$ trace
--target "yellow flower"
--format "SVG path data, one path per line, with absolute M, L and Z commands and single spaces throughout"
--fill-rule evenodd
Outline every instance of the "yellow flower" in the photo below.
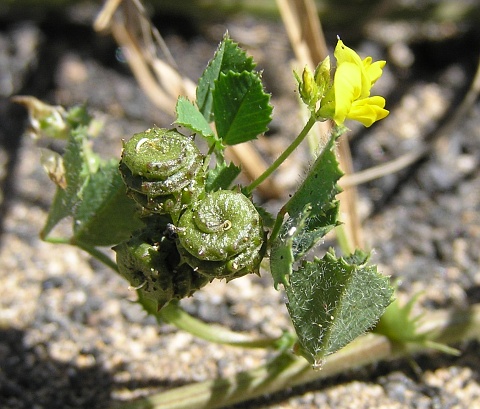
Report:
M 335 73 L 333 82 L 335 105 L 334 121 L 339 125 L 343 123 L 346 119 L 351 119 L 359 121 L 367 127 L 371 126 L 374 122 L 384 118 L 389 114 L 389 111 L 384 109 L 385 103 L 385 99 L 380 96 L 370 96 L 371 89 L 374 84 L 382 74 L 382 70 L 386 63 L 385 61 L 372 62 L 372 57 L 367 57 L 363 61 L 355 51 L 345 46 L 339 39 L 334 54 L 337 61 L 337 68 Z

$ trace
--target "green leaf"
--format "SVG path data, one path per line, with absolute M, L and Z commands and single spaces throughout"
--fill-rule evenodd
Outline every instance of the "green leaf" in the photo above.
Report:
M 72 130 L 82 125 L 89 126 L 93 119 L 90 115 L 85 105 L 81 105 L 79 106 L 75 106 L 71 108 L 67 112 L 66 117 L 66 121 Z
M 312 262 L 305 261 L 298 269 L 293 271 L 290 277 L 290 284 L 286 289 L 288 300 L 287 307 L 299 339 L 299 353 L 315 366 L 320 366 L 325 356 L 335 352 L 374 326 L 392 300 L 393 290 L 389 283 L 389 278 L 378 273 L 375 266 L 369 266 L 365 264 L 354 264 L 343 258 L 337 259 L 333 252 L 329 252 L 321 259 L 316 259 Z
M 215 142 L 216 138 L 209 124 L 205 118 L 193 103 L 192 103 L 185 97 L 179 97 L 177 101 L 176 108 L 177 119 L 176 119 L 175 123 L 179 124 L 204 137 L 212 144 Z
M 283 230 L 290 230 L 292 226 L 296 228 L 294 246 L 295 259 L 301 258 L 309 250 L 327 233 L 338 224 L 337 218 L 338 216 L 339 204 L 335 197 L 341 190 L 337 183 L 342 175 L 334 150 L 334 145 L 337 135 L 333 132 L 328 142 L 311 167 L 304 181 L 286 204 L 285 208 L 289 216 Z M 302 229 L 298 228 L 299 219 L 302 221 Z
M 231 185 L 236 178 L 240 173 L 241 169 L 233 163 L 227 165 L 224 161 L 223 163 L 217 163 L 216 167 L 210 170 L 207 175 L 206 184 L 205 188 L 207 192 L 215 191 L 221 189 L 229 189 Z
M 69 136 L 63 159 L 65 170 L 66 189 L 58 187 L 45 225 L 41 233 L 41 238 L 46 239 L 54 227 L 64 218 L 73 215 L 75 209 L 82 197 L 82 191 L 89 177 L 90 171 L 90 164 L 84 152 L 84 147 L 87 140 L 87 130 L 86 126 L 80 126 L 79 128 L 72 130 Z
M 126 196 L 126 189 L 119 172 L 117 161 L 110 161 L 90 177 L 88 183 L 83 190 L 83 198 L 75 210 L 74 219 L 74 234 L 73 241 L 81 242 L 93 246 L 108 246 L 116 244 L 129 238 L 132 232 L 143 225 L 137 215 L 137 207 L 134 201 Z
M 291 231 L 293 227 L 296 231 L 293 235 L 293 243 L 292 241 L 294 260 L 297 261 L 302 257 L 310 250 L 331 230 L 338 224 L 339 201 L 333 201 L 330 207 L 317 214 L 312 214 L 312 209 L 311 205 L 307 205 L 302 214 L 303 216 L 299 224 L 294 217 L 287 220 L 293 223 L 286 223 L 282 227 L 282 231 Z
M 219 45 L 215 53 L 214 57 L 209 63 L 199 80 L 196 92 L 196 101 L 198 108 L 208 122 L 213 121 L 213 97 L 212 93 L 215 88 L 215 84 L 221 73 L 226 73 L 230 71 L 237 72 L 241 72 L 245 71 L 252 72 L 255 67 L 255 63 L 251 57 L 247 57 L 246 53 L 234 42 L 229 37 L 227 32 Z
M 226 74 L 221 73 L 216 83 L 216 87 L 213 91 L 213 107 L 216 127 L 218 135 L 226 145 L 232 145 L 248 141 L 254 139 L 260 134 L 266 131 L 268 123 L 271 121 L 272 107 L 269 103 L 270 96 L 264 92 L 261 79 L 258 74 L 249 72 L 236 73 L 231 71 Z
M 105 163 L 92 151 L 87 130 L 89 124 L 83 125 L 83 121 L 88 119 L 83 109 L 78 108 L 72 111 L 72 124 L 78 124 L 69 132 L 67 144 L 62 161 L 64 169 L 64 176 L 65 182 L 57 185 L 57 190 L 44 227 L 41 233 L 43 239 L 48 240 L 51 232 L 60 221 L 68 216 L 73 218 L 73 235 L 70 239 L 72 243 L 79 242 L 92 246 L 103 246 L 115 244 L 129 237 L 132 231 L 142 225 L 136 215 L 136 208 L 134 202 L 128 198 L 118 168 L 118 161 L 112 161 Z
M 262 219 L 264 227 L 268 228 L 272 228 L 274 226 L 275 220 L 274 216 L 264 208 L 262 206 L 254 204 L 255 206 Z M 250 195 L 246 194 L 247 198 Z
M 311 216 L 320 215 L 332 208 L 332 200 L 341 190 L 337 184 L 338 181 L 343 174 L 339 167 L 338 161 L 334 151 L 334 144 L 337 137 L 336 133 L 333 132 L 327 144 L 316 159 L 307 176 L 296 192 L 290 199 L 285 206 L 288 213 L 292 217 L 303 211 L 306 205 L 310 204 L 312 208 L 311 212 Z M 318 225 L 322 224 L 320 219 Z

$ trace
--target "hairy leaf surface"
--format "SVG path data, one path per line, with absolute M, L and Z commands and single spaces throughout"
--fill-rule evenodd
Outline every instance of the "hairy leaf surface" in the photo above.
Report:
M 135 202 L 126 196 L 126 189 L 119 172 L 117 161 L 110 161 L 91 176 L 83 191 L 83 199 L 75 210 L 74 219 L 74 240 L 94 246 L 107 246 L 117 244 L 129 237 L 133 231 L 139 228 L 142 224 L 137 215 L 137 208 Z
M 339 202 L 334 198 L 340 191 L 337 182 L 342 175 L 334 150 L 334 143 L 337 136 L 333 133 L 329 141 L 317 158 L 308 172 L 307 176 L 298 189 L 286 204 L 285 209 L 288 214 L 280 229 L 279 236 L 272 242 L 271 259 L 272 273 L 276 286 L 280 283 L 284 284 L 288 283 L 288 277 L 292 272 L 293 262 L 297 261 L 316 245 L 329 231 L 339 224 L 338 219 Z M 276 255 L 278 251 L 284 256 L 292 252 L 292 262 L 287 265 L 282 265 L 283 259 Z
M 241 171 L 241 169 L 233 163 L 228 164 L 228 165 L 224 162 L 216 165 L 216 167 L 210 170 L 207 175 L 206 186 L 206 192 L 215 191 L 221 189 L 228 189 L 232 184 Z
M 393 290 L 389 283 L 389 278 L 378 273 L 376 267 L 367 265 L 365 255 L 359 251 L 357 259 L 336 258 L 334 252 L 329 252 L 321 259 L 316 259 L 312 262 L 305 261 L 298 269 L 293 271 L 290 277 L 290 284 L 286 289 L 288 300 L 287 307 L 299 338 L 300 352 L 309 362 L 316 366 L 321 365 L 323 358 L 328 355 L 335 352 L 374 326 L 392 300 Z
M 72 130 L 70 134 L 63 158 L 66 185 L 65 189 L 58 187 L 45 225 L 41 233 L 41 238 L 46 238 L 57 224 L 66 217 L 71 216 L 82 197 L 82 191 L 89 178 L 89 171 L 90 167 L 87 156 L 84 153 L 84 148 L 87 138 L 87 126 L 81 126 Z

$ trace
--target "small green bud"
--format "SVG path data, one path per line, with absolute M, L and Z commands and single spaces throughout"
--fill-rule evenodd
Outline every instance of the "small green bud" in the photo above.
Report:
M 314 77 L 315 83 L 317 84 L 319 97 L 321 99 L 330 85 L 331 79 L 331 73 L 330 58 L 328 55 L 322 62 L 318 64 L 315 70 Z
M 318 100 L 318 87 L 314 79 L 313 73 L 311 71 L 308 67 L 305 67 L 303 71 L 302 78 L 302 83 L 300 89 L 300 94 L 305 104 L 310 108 L 314 109 L 316 104 Z

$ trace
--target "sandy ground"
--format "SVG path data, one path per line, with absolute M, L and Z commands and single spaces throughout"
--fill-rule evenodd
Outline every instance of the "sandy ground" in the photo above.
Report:
M 85 26 L 70 24 L 85 35 L 83 42 L 73 41 L 71 36 L 54 35 L 40 24 L 20 22 L 0 27 L 2 120 L 2 173 L 3 227 L 0 252 L 0 404 L 1 409 L 109 408 L 112 404 L 188 383 L 230 374 L 262 364 L 270 353 L 212 345 L 167 325 L 159 325 L 133 302 L 135 296 L 121 278 L 76 248 L 45 243 L 38 239 L 54 189 L 39 164 L 38 143 L 26 137 L 19 139 L 23 124 L 21 114 L 7 104 L 11 94 L 30 93 L 48 101 L 69 106 L 86 101 L 94 114 L 105 122 L 104 136 L 96 142 L 102 155 L 119 155 L 121 139 L 153 125 L 168 126 L 172 119 L 150 104 L 125 67 L 114 58 L 115 47 L 105 38 L 93 43 L 94 35 Z M 438 143 L 430 145 L 428 157 L 409 169 L 360 187 L 359 203 L 366 239 L 382 272 L 399 281 L 399 297 L 403 300 L 420 291 L 419 306 L 428 309 L 465 306 L 480 301 L 480 169 L 480 106 L 478 102 L 458 126 Z M 478 343 L 459 344 L 462 355 L 456 358 L 433 354 L 416 358 L 422 372 L 416 373 L 406 361 L 378 365 L 239 405 L 243 408 L 469 408 L 480 407 L 480 385 Z M 387 161 L 418 148 L 425 138 L 434 136 L 441 122 L 449 119 L 472 78 L 474 58 L 443 59 L 435 55 L 452 47 L 449 42 L 426 48 L 433 54 L 426 59 L 424 49 L 412 48 L 413 63 L 410 68 L 389 67 L 379 86 L 390 101 L 391 116 L 369 131 L 353 128 L 351 144 L 356 170 Z M 268 159 L 276 155 L 300 127 L 290 66 L 291 50 L 280 25 L 250 18 L 237 18 L 186 38 L 173 31 L 166 39 L 185 74 L 197 79 L 226 27 L 233 38 L 244 42 L 263 68 L 266 87 L 273 95 L 275 114 L 268 139 L 257 146 Z M 254 334 L 277 335 L 289 326 L 283 294 L 274 290 L 268 273 L 258 277 L 245 277 L 227 284 L 218 282 L 207 287 L 185 302 L 185 309 L 200 318 Z M 302 164 L 308 162 L 306 149 L 300 151 L 277 178 L 287 194 L 303 175 Z M 385 50 L 374 42 L 362 42 L 359 49 L 381 57 Z M 467 40 L 463 37 L 456 39 L 457 54 Z M 14 172 L 9 175 L 8 157 L 15 162 Z M 265 203 L 272 210 L 280 205 L 278 200 Z

